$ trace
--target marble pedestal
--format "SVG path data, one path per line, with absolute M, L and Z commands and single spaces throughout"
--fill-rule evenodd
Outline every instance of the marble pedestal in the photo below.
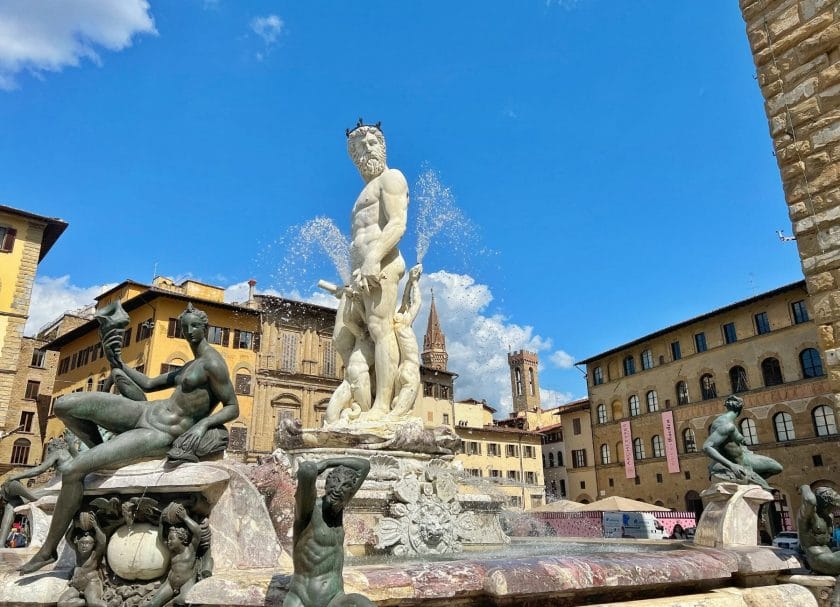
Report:
M 345 546 L 355 555 L 372 554 L 419 555 L 450 554 L 472 549 L 504 545 L 510 541 L 502 529 L 499 518 L 504 498 L 489 494 L 460 481 L 452 468 L 453 455 L 439 455 L 402 451 L 373 451 L 362 449 L 321 447 L 312 449 L 290 449 L 285 452 L 289 458 L 293 476 L 301 461 L 318 461 L 332 457 L 355 456 L 370 459 L 371 470 L 364 484 L 345 511 Z M 318 482 L 319 491 L 323 492 L 324 476 Z
M 741 485 L 730 482 L 718 482 L 700 493 L 704 503 L 704 510 L 697 526 L 694 542 L 696 545 L 713 547 L 730 546 L 757 546 L 758 515 L 761 504 L 773 501 L 772 494 L 758 485 Z
M 85 480 L 85 496 L 118 496 L 122 499 L 143 495 L 152 496 L 179 495 L 200 493 L 210 506 L 209 523 L 212 534 L 211 548 L 214 561 L 213 576 L 196 584 L 196 588 L 217 576 L 219 582 L 243 569 L 259 572 L 268 577 L 278 571 L 292 571 L 291 559 L 278 542 L 262 496 L 240 471 L 222 461 L 183 464 L 175 468 L 166 468 L 164 460 L 148 460 L 113 470 L 90 473 Z M 43 498 L 25 507 L 32 509 L 33 545 L 25 549 L 3 549 L 0 553 L 0 605 L 33 606 L 53 605 L 65 587 L 75 561 L 72 552 L 63 542 L 59 547 L 59 560 L 53 565 L 26 576 L 19 576 L 16 569 L 30 558 L 42 543 L 60 487 L 60 482 L 46 488 Z

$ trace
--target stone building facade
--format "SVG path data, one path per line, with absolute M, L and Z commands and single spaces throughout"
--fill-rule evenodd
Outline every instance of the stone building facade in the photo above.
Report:
M 739 0 L 761 91 L 790 216 L 814 313 L 820 346 L 824 352 L 830 391 L 840 394 L 840 5 L 834 0 Z
M 29 316 L 30 298 L 38 264 L 50 250 L 68 225 L 63 221 L 0 205 L 0 438 L 0 471 L 11 466 L 10 460 L 14 451 L 16 460 L 24 460 L 27 464 L 40 457 L 40 449 L 28 450 L 25 459 L 22 455 L 25 446 L 22 441 L 18 443 L 18 449 L 14 450 L 14 441 L 30 440 L 19 435 L 21 410 L 29 410 L 29 400 L 36 403 L 38 399 L 29 399 L 23 404 L 18 388 L 30 372 L 31 352 L 23 337 L 24 327 Z
M 569 490 L 564 439 L 564 430 L 562 422 L 558 419 L 556 423 L 541 428 L 539 432 L 541 436 L 542 448 L 542 463 L 545 482 L 546 500 L 555 501 L 561 499 L 569 499 Z
M 558 407 L 553 410 L 555 417 L 561 420 L 565 466 L 565 475 L 568 489 L 567 498 L 582 503 L 589 503 L 598 499 L 598 491 L 590 414 L 590 403 L 588 399 L 580 399 Z
M 724 411 L 724 397 L 736 392 L 746 402 L 738 426 L 752 450 L 774 458 L 784 466 L 784 473 L 769 480 L 780 492 L 777 510 L 779 517 L 790 517 L 799 506 L 798 486 L 807 483 L 836 484 L 836 470 L 840 469 L 840 436 L 837 431 L 837 400 L 827 378 L 804 281 L 800 281 L 693 318 L 581 361 L 586 367 L 599 498 L 616 494 L 680 510 L 700 511 L 699 493 L 709 485 L 708 459 L 701 450 L 713 420 Z M 632 458 L 625 463 L 625 452 Z

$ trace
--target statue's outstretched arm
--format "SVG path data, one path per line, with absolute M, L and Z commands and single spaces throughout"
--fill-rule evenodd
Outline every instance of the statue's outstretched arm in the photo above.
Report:
M 22 479 L 35 477 L 47 471 L 56 465 L 58 458 L 57 454 L 53 453 L 45 458 L 39 465 L 14 474 L 5 479 L 4 483 Z
M 152 392 L 173 387 L 176 385 L 176 377 L 183 370 L 180 368 L 175 370 L 153 378 L 151 378 L 137 370 L 123 364 L 121 369 L 130 378 L 145 392 Z

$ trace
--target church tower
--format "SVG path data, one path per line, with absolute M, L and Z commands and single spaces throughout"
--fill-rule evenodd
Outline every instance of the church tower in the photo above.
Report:
M 511 383 L 514 413 L 532 411 L 539 408 L 541 403 L 538 373 L 538 355 L 534 352 L 522 350 L 516 352 L 508 353 L 508 361 L 511 373 Z
M 423 341 L 422 364 L 428 368 L 440 371 L 447 371 L 448 357 L 445 344 L 445 337 L 441 329 L 433 293 L 432 291 L 432 296 L 427 328 Z

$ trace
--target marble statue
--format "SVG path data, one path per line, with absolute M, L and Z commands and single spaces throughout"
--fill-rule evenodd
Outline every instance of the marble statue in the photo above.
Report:
M 344 541 L 343 512 L 345 507 L 360 488 L 370 470 L 370 463 L 364 459 L 353 457 L 342 457 L 323 460 L 317 463 L 309 461 L 302 462 L 298 468 L 293 535 L 293 558 L 294 574 L 282 607 L 373 607 L 373 603 L 360 594 L 344 594 L 342 574 L 344 558 Z M 325 494 L 321 497 L 317 497 L 316 486 L 317 476 L 330 468 L 325 483 Z
M 14 508 L 26 502 L 35 502 L 39 496 L 31 491 L 19 481 L 26 478 L 33 478 L 53 468 L 57 468 L 68 463 L 76 453 L 74 446 L 65 436 L 53 438 L 47 442 L 43 461 L 37 466 L 25 469 L 9 476 L 0 487 L 0 496 L 4 503 L 2 522 L 0 526 L 0 538 L 5 539 L 8 535 L 14 519 Z
M 83 510 L 78 517 L 78 521 L 70 525 L 66 535 L 67 542 L 72 548 L 76 555 L 76 564 L 67 588 L 58 599 L 56 607 L 108 607 L 103 597 L 104 588 L 101 567 L 102 559 L 106 549 L 106 535 L 100 528 L 94 514 Z
M 405 262 L 397 246 L 407 228 L 408 185 L 401 171 L 387 167 L 385 140 L 379 125 L 364 125 L 360 119 L 356 128 L 347 132 L 348 152 L 366 184 L 352 208 L 350 254 L 352 281 L 351 287 L 358 297 L 361 316 L 373 346 L 373 370 L 371 374 L 375 388 L 370 409 L 362 412 L 361 419 L 374 420 L 383 418 L 389 413 L 395 391 L 399 358 L 399 348 L 393 324 L 394 313 L 397 307 L 399 283 L 405 272 Z
M 112 346 L 123 338 L 117 329 L 105 334 L 103 349 L 114 357 L 114 364 L 146 393 L 174 387 L 172 395 L 165 399 L 148 402 L 139 402 L 123 395 L 100 392 L 77 392 L 60 397 L 55 403 L 55 414 L 88 447 L 70 460 L 57 465 L 62 477 L 62 485 L 48 533 L 42 547 L 21 569 L 22 574 L 33 572 L 56 560 L 59 542 L 82 504 L 85 476 L 92 471 L 118 466 L 140 458 L 168 454 L 170 458 L 189 459 L 201 454 L 205 443 L 217 444 L 216 430 L 239 416 L 239 406 L 225 361 L 206 340 L 208 316 L 190 304 L 179 318 L 182 332 L 196 358 L 181 368 L 153 379 L 125 365 L 119 358 L 119 350 Z M 104 441 L 99 427 L 114 433 L 110 440 Z M 219 402 L 223 407 L 213 413 Z
M 408 280 L 404 290 L 401 306 L 394 315 L 393 324 L 399 352 L 399 360 L 396 383 L 396 391 L 388 418 L 398 419 L 410 412 L 414 405 L 420 390 L 421 380 L 419 369 L 420 361 L 420 355 L 418 343 L 412 327 L 420 308 L 421 303 L 419 281 L 422 271 L 422 264 L 417 264 L 409 270 Z
M 710 434 L 703 446 L 704 453 L 712 460 L 709 465 L 710 479 L 731 482 L 742 485 L 755 484 L 767 490 L 772 490 L 766 479 L 783 471 L 782 465 L 772 458 L 752 453 L 747 447 L 743 436 L 735 423 L 743 408 L 743 399 L 733 395 L 727 398 L 725 402 L 726 412 L 716 418 L 710 427 Z

